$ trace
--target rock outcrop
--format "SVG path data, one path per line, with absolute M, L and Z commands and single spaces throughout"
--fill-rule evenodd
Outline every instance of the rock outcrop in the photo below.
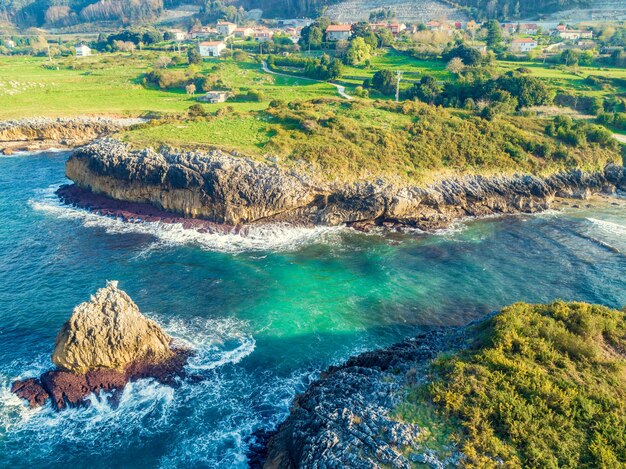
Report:
M 58 369 L 47 371 L 39 379 L 33 378 L 15 382 L 11 390 L 20 397 L 26 399 L 31 407 L 42 405 L 51 397 L 55 408 L 60 409 L 67 405 L 86 404 L 85 397 L 100 390 L 119 392 L 129 381 L 150 377 L 166 383 L 172 383 L 175 377 L 181 375 L 190 350 L 173 347 L 171 338 L 154 322 L 143 316 L 136 305 L 125 292 L 119 289 L 116 282 L 108 282 L 106 288 L 100 289 L 90 300 L 76 307 L 70 319 L 63 325 L 56 339 L 52 360 Z
M 89 197 L 88 192 L 104 195 L 118 201 L 147 204 L 183 217 L 200 218 L 221 224 L 236 225 L 273 221 L 298 224 L 347 225 L 366 229 L 373 226 L 408 226 L 428 230 L 445 227 L 457 219 L 466 217 L 526 212 L 531 213 L 547 209 L 555 197 L 584 198 L 593 193 L 602 192 L 610 193 L 626 187 L 626 174 L 623 167 L 610 165 L 604 171 L 589 173 L 578 170 L 563 172 L 544 178 L 530 175 L 493 177 L 473 176 L 443 181 L 426 187 L 410 186 L 402 187 L 382 181 L 346 184 L 315 182 L 311 177 L 216 150 L 207 153 L 145 150 L 132 150 L 120 141 L 104 139 L 76 150 L 66 164 L 66 175 Z M 81 197 L 76 192 L 72 198 L 65 198 L 66 202 L 81 206 Z
M 136 305 L 127 294 L 118 288 L 117 282 L 108 282 L 106 288 L 100 289 L 90 300 L 79 305 L 75 308 L 71 317 L 62 327 L 56 338 L 52 361 L 61 370 L 83 375 L 89 371 L 105 369 L 123 371 L 131 364 L 138 361 L 160 362 L 171 358 L 174 354 L 170 349 L 171 338 L 154 322 L 143 316 Z
M 416 462 L 427 463 L 433 467 L 446 467 L 452 460 L 440 460 L 436 453 L 422 443 L 420 427 L 405 423 L 393 417 L 394 408 L 402 401 L 407 385 L 426 383 L 430 362 L 441 352 L 454 350 L 464 346 L 467 338 L 467 328 L 432 331 L 384 349 L 362 354 L 337 367 L 332 367 L 307 389 L 305 393 L 296 397 L 289 416 L 272 435 L 267 436 L 250 458 L 252 467 L 280 468 L 284 469 L 304 467 L 336 467 L 365 468 L 380 467 L 409 468 Z
M 5 154 L 10 154 L 16 150 L 35 150 L 61 146 L 73 147 L 87 143 L 105 135 L 111 134 L 129 126 L 144 123 L 145 119 L 118 119 L 108 118 L 75 117 L 54 119 L 46 118 L 34 118 L 6 121 L 0 121 L 0 151 Z

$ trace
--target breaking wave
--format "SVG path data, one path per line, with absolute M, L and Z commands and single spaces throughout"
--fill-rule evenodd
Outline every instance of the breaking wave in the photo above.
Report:
M 54 193 L 57 185 L 38 192 L 38 196 L 28 201 L 33 209 L 61 218 L 75 220 L 87 228 L 100 228 L 111 234 L 125 234 L 129 233 L 151 235 L 158 241 L 150 247 L 152 249 L 174 245 L 194 245 L 206 250 L 222 252 L 238 253 L 246 251 L 290 251 L 315 242 L 328 242 L 335 239 L 346 229 L 339 227 L 298 227 L 283 223 L 260 225 L 251 225 L 242 233 L 204 233 L 197 230 L 184 228 L 181 223 L 141 222 L 134 223 L 92 213 L 85 210 L 63 204 Z

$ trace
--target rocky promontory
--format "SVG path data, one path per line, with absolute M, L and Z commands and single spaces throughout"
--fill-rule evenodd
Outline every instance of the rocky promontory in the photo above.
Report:
M 626 188 L 626 172 L 622 166 L 608 165 L 603 171 L 587 172 L 579 170 L 564 171 L 545 177 L 526 175 L 488 177 L 475 175 L 445 180 L 426 186 L 399 185 L 380 180 L 370 182 L 334 183 L 279 167 L 275 164 L 261 162 L 215 150 L 208 152 L 183 152 L 164 148 L 158 152 L 151 149 L 134 150 L 122 142 L 112 139 L 102 139 L 75 151 L 66 163 L 66 174 L 77 186 L 71 197 L 63 197 L 66 202 L 82 206 L 96 194 L 104 196 L 118 203 L 145 204 L 181 217 L 203 219 L 220 224 L 237 225 L 274 221 L 306 225 L 347 225 L 365 229 L 375 226 L 405 226 L 428 230 L 443 228 L 459 218 L 500 214 L 531 213 L 547 209 L 553 200 L 558 197 L 583 199 L 595 193 L 610 193 Z
M 127 294 L 118 288 L 117 282 L 108 282 L 106 287 L 101 289 L 88 301 L 77 306 L 69 320 L 63 325 L 56 338 L 52 360 L 57 368 L 44 373 L 41 377 L 17 381 L 12 385 L 12 391 L 20 397 L 27 400 L 31 407 L 42 405 L 50 398 L 57 410 L 69 405 L 78 405 L 86 403 L 85 399 L 89 394 L 101 391 L 120 391 L 129 381 L 149 377 L 168 383 L 181 374 L 189 354 L 189 350 L 175 347 L 171 338 L 154 322 L 142 315 L 137 306 Z
M 343 365 L 330 368 L 302 394 L 296 397 L 288 417 L 273 434 L 266 437 L 259 446 L 261 450 L 250 455 L 251 467 L 279 468 L 284 469 L 302 467 L 340 467 L 363 468 L 382 467 L 409 468 L 416 462 L 427 463 L 434 467 L 442 467 L 454 461 L 442 460 L 421 442 L 423 429 L 413 424 L 403 422 L 393 416 L 394 409 L 405 397 L 406 387 L 427 383 L 428 368 L 435 357 L 442 352 L 449 352 L 464 347 L 469 328 L 454 328 L 445 330 L 435 330 L 380 350 L 364 353 L 350 359 Z
M 87 143 L 103 136 L 117 132 L 127 127 L 143 123 L 145 119 L 129 118 L 74 117 L 70 118 L 33 118 L 5 121 L 0 121 L 0 153 L 10 154 L 15 151 L 27 151 L 40 150 L 55 147 L 73 147 Z

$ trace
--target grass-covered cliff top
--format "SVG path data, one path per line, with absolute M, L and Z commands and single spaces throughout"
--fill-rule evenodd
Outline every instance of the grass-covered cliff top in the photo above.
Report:
M 464 466 L 471 467 L 622 467 L 626 464 L 626 321 L 624 312 L 587 304 L 558 302 L 548 305 L 514 304 L 480 326 L 473 344 L 462 352 L 438 358 L 431 367 L 431 381 L 429 385 L 411 389 L 406 402 L 398 408 L 397 417 L 430 430 L 426 444 L 445 449 L 445 441 L 455 441 L 465 457 Z
M 608 162 L 621 162 L 620 148 L 607 130 L 596 125 L 572 122 L 569 118 L 560 119 L 549 128 L 550 120 L 520 116 L 501 116 L 488 120 L 468 111 L 446 109 L 412 101 L 402 102 L 358 100 L 349 101 L 330 98 L 287 102 L 275 101 L 266 110 L 246 112 L 222 109 L 215 114 L 154 122 L 147 126 L 120 134 L 121 138 L 139 147 L 166 145 L 185 148 L 221 147 L 261 160 L 271 157 L 284 166 L 305 169 L 324 179 L 345 181 L 382 177 L 404 181 L 422 182 L 450 174 L 479 173 L 485 174 L 518 172 L 544 174 L 566 168 L 601 169 Z

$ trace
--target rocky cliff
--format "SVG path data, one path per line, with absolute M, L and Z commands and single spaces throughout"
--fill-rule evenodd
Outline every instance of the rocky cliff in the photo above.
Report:
M 172 339 L 154 322 L 143 316 L 136 305 L 125 292 L 119 289 L 116 282 L 108 282 L 106 287 L 101 289 L 88 301 L 77 306 L 69 320 L 63 325 L 56 338 L 52 361 L 58 368 L 47 372 L 40 377 L 17 381 L 13 384 L 12 391 L 29 402 L 31 407 L 43 405 L 50 397 L 58 410 L 68 405 L 86 404 L 85 398 L 91 393 L 97 393 L 102 390 L 119 391 L 129 382 L 140 378 L 151 377 L 164 382 L 172 382 L 174 377 L 180 375 L 190 351 L 172 347 Z
M 203 218 L 214 222 L 233 225 L 270 221 L 283 221 L 300 224 L 347 225 L 366 228 L 375 225 L 402 225 L 428 230 L 445 227 L 458 218 L 524 212 L 531 213 L 548 208 L 555 197 L 584 198 L 596 192 L 612 193 L 618 188 L 626 188 L 625 168 L 611 165 L 601 172 L 587 173 L 577 170 L 559 173 L 545 178 L 529 175 L 494 177 L 472 176 L 443 181 L 426 187 L 396 185 L 382 181 L 349 184 L 320 182 L 308 176 L 216 150 L 209 152 L 179 152 L 166 149 L 156 152 L 151 149 L 133 150 L 121 142 L 111 139 L 103 139 L 75 151 L 66 164 L 66 174 L 79 188 L 120 201 L 150 204 L 160 209 L 186 217 Z M 81 205 L 80 197 L 75 196 L 67 202 Z
M 6 121 L 0 121 L 0 152 L 10 153 L 16 150 L 30 150 L 43 149 L 54 146 L 63 146 L 72 147 L 87 143 L 105 135 L 111 134 L 129 126 L 144 122 L 144 119 L 123 119 L 77 117 L 73 118 L 60 118 L 56 119 L 42 118 L 35 118 Z

